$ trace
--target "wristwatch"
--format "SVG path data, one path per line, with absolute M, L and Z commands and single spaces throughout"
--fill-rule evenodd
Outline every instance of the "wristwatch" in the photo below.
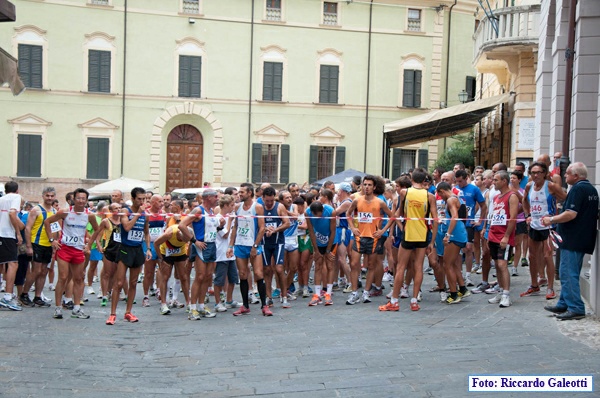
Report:
M 54 238 L 50 238 L 49 241 L 51 243 L 53 243 L 55 239 Z
M 254 248 L 258 248 L 258 245 L 257 244 L 253 244 L 252 248 L 253 247 Z

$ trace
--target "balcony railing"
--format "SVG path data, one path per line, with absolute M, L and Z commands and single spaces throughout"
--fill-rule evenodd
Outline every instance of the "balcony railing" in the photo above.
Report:
M 538 23 L 541 6 L 540 4 L 510 7 L 493 11 L 493 19 L 491 20 L 486 16 L 480 23 L 473 37 L 474 41 L 474 62 L 476 62 L 482 54 L 495 48 L 505 46 L 528 45 L 537 45 L 538 41 Z
M 281 8 L 270 7 L 266 7 L 266 20 L 271 21 L 281 21 Z

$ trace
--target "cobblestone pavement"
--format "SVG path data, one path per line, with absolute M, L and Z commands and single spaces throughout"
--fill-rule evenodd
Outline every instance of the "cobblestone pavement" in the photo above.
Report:
M 194 322 L 188 321 L 184 310 L 174 310 L 170 316 L 159 316 L 159 304 L 153 297 L 149 308 L 141 308 L 141 283 L 138 287 L 137 302 L 133 312 L 141 319 L 136 325 L 123 321 L 124 302 L 119 304 L 117 325 L 109 327 L 104 324 L 108 312 L 93 295 L 84 308 L 92 317 L 88 320 L 52 318 L 52 309 L 26 309 L 21 312 L 0 311 L 0 330 L 4 338 L 0 350 L 0 395 L 10 397 L 138 397 L 190 395 L 213 397 L 253 396 L 286 397 L 459 397 L 475 395 L 468 393 L 468 375 L 473 374 L 591 374 L 597 377 L 600 373 L 600 323 L 593 318 L 577 321 L 559 322 L 542 309 L 547 302 L 543 296 L 520 298 L 518 293 L 526 289 L 529 280 L 528 271 L 521 268 L 521 276 L 512 278 L 513 307 L 505 309 L 487 303 L 488 295 L 474 295 L 455 305 L 441 304 L 437 293 L 426 292 L 433 284 L 431 277 L 425 276 L 423 301 L 419 312 L 410 312 L 407 300 L 402 300 L 400 313 L 380 313 L 376 308 L 387 300 L 379 296 L 369 304 L 345 305 L 346 295 L 336 291 L 332 307 L 307 307 L 307 299 L 294 300 L 292 309 L 283 309 L 276 303 L 272 318 L 261 317 L 259 305 L 251 305 L 251 315 L 233 318 L 230 310 L 213 318 Z M 485 393 L 485 397 L 527 396 L 535 393 Z M 577 397 L 596 397 L 600 388 L 597 381 L 594 392 L 571 394 Z M 543 396 L 565 396 L 560 393 L 547 393 Z

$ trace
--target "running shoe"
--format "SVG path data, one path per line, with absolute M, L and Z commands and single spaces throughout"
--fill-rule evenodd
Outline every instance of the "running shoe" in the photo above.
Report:
M 195 309 L 189 313 L 188 318 L 190 320 L 196 320 L 196 321 L 201 319 L 201 316 L 199 311 Z
M 473 282 L 472 281 L 468 275 L 467 277 L 465 277 L 464 281 L 466 286 L 469 287 L 475 286 Z
M 321 303 L 321 301 L 320 297 L 316 294 L 314 294 L 311 300 L 308 305 L 309 306 L 316 306 Z
M 499 284 L 497 284 L 492 287 L 490 287 L 487 289 L 485 291 L 486 294 L 496 294 L 501 293 L 502 290 Z
M 371 298 L 370 300 L 369 292 L 367 291 L 363 291 L 362 298 L 362 302 L 365 303 L 371 303 Z
M 482 282 L 475 288 L 470 291 L 474 294 L 478 294 L 486 292 L 484 291 L 490 288 L 489 284 L 486 282 L 484 283 Z
M 167 315 L 171 313 L 170 309 L 169 308 L 166 304 L 161 304 L 160 313 L 162 315 Z
M 116 321 L 116 316 L 115 314 L 111 314 L 108 318 L 106 322 L 106 325 L 114 325 Z
M 396 312 L 399 311 L 399 302 L 397 302 L 394 304 L 391 303 L 391 301 L 386 304 L 387 305 L 382 305 L 378 307 L 379 309 L 379 311 L 392 311 Z
M 273 290 L 272 294 L 272 298 L 279 298 L 281 294 L 281 293 L 280 289 L 277 289 Z
M 73 300 L 68 302 L 63 302 L 62 305 L 63 308 L 69 310 L 73 310 L 74 306 Z
M 208 308 L 204 307 L 206 308 L 199 310 L 200 315 L 205 318 L 212 318 L 216 317 L 217 314 L 213 312 L 211 312 Z
M 459 291 L 458 294 L 458 296 L 462 299 L 466 298 L 467 297 L 471 296 L 471 291 L 470 291 L 467 289 L 466 288 L 464 292 Z
M 502 308 L 506 308 L 510 306 L 511 304 L 510 296 L 508 295 L 503 294 L 500 301 L 499 307 Z
M 154 288 L 150 288 L 149 295 L 152 297 L 156 296 L 157 292 Z
M 287 297 L 288 301 L 293 301 L 297 300 L 297 297 L 295 293 L 288 292 Z
M 474 264 L 472 268 L 472 273 L 477 273 L 481 267 L 481 265 L 479 264 Z
M 547 286 L 548 282 L 549 281 L 545 278 L 538 278 L 538 286 L 543 287 L 543 286 Z
M 288 301 L 287 298 L 285 298 L 283 299 L 282 308 L 291 308 L 291 306 Z
M 500 303 L 500 302 L 502 298 L 502 294 L 500 293 L 499 293 L 492 298 L 488 300 L 488 303 L 492 304 L 496 304 Z
M 386 272 L 383 277 L 382 280 L 384 282 L 390 282 L 394 280 L 394 276 L 391 273 L 387 272 Z M 425 272 L 428 270 L 424 271 Z
M 545 296 L 547 300 L 555 299 L 557 297 L 556 294 L 553 289 L 547 289 L 547 291 L 546 296 Z
M 418 293 L 417 297 L 417 301 L 420 302 L 422 301 L 422 292 L 421 289 Z
M 26 307 L 34 307 L 35 305 L 31 300 L 28 294 L 26 293 L 24 293 L 20 295 L 18 301 L 21 306 Z
M 90 317 L 91 316 L 86 314 L 80 309 L 76 311 L 74 309 L 71 314 L 71 318 L 82 319 L 89 319 Z
M 412 302 L 411 301 L 410 306 L 411 311 L 418 311 L 420 310 L 420 306 L 419 306 L 418 302 Z
M 208 293 L 205 295 L 204 304 L 206 304 L 210 303 L 210 297 Z
M 521 261 L 521 266 L 524 267 L 528 267 L 529 265 L 528 260 L 526 258 L 522 258 Z
M 307 287 L 305 287 L 304 289 L 303 287 L 302 296 L 303 298 L 307 298 L 311 296 L 310 295 L 309 291 Z
M 43 301 L 50 304 L 51 302 L 52 304 L 52 299 L 46 297 L 43 292 L 42 292 L 40 296 Z
M 97 283 L 99 282 L 99 278 L 98 276 L 94 276 L 93 279 L 93 283 Z
M 246 315 L 250 313 L 250 309 L 243 306 L 239 307 L 237 311 L 233 312 L 232 316 L 237 316 Z
M 132 323 L 138 322 L 139 320 L 136 316 L 131 313 L 126 313 L 124 316 L 124 320 L 128 321 Z
M 401 287 L 400 298 L 408 298 L 409 296 L 408 289 L 404 286 Z
M 520 297 L 528 297 L 534 295 L 538 295 L 540 292 L 540 288 L 539 286 L 533 287 L 534 286 L 529 286 L 529 288 L 524 292 L 520 294 Z
M 452 295 L 448 295 L 445 301 L 445 303 L 450 304 L 455 304 L 460 302 L 461 300 L 460 296 L 458 296 L 455 298 L 452 297 Z
M 53 317 L 56 319 L 63 319 L 62 308 L 60 307 L 56 307 L 54 313 Z
M 101 305 L 102 307 L 106 307 L 108 303 L 108 301 L 107 297 L 102 297 Z
M 325 296 L 324 301 L 324 305 L 327 306 L 333 305 L 333 302 L 331 298 L 331 295 L 326 293 Z
M 360 302 L 360 298 L 357 292 L 355 292 L 350 294 L 346 302 L 347 305 L 354 305 Z
M 266 305 L 270 307 L 274 306 L 273 305 L 273 300 L 269 297 L 267 297 L 266 301 Z
M 440 301 L 442 302 L 446 302 L 446 300 L 449 296 L 449 294 L 445 291 L 441 291 L 440 294 Z
M 35 306 L 42 307 L 50 307 L 51 305 L 43 300 L 41 297 L 34 297 L 33 303 Z
M 215 313 L 216 312 L 226 312 L 227 310 L 227 308 L 224 303 L 221 302 L 214 306 Z
M 150 307 L 150 301 L 148 297 L 144 297 L 142 302 L 142 306 L 145 307 Z
M 89 295 L 95 295 L 95 292 L 92 286 L 88 286 L 87 291 L 86 289 L 86 294 Z
M 350 284 L 348 284 L 345 289 L 343 289 L 342 293 L 352 293 L 353 291 L 352 285 Z
M 55 289 L 55 288 L 54 284 L 49 284 L 48 288 L 50 292 L 51 291 L 54 291 Z
M 273 316 L 273 314 L 269 308 L 268 306 L 264 306 L 262 309 L 263 316 Z
M 517 267 L 513 266 L 512 268 L 511 266 L 511 276 L 516 276 L 520 275 L 518 273 Z
M 369 292 L 369 295 L 372 297 L 383 296 L 382 289 L 378 289 L 373 287 Z
M 250 292 L 252 293 L 249 293 L 249 300 L 250 304 L 256 304 L 260 303 L 260 299 L 256 297 L 254 293 Z
M 393 291 L 390 291 L 385 297 L 389 300 L 391 299 Z
M 234 300 L 230 302 L 225 302 L 225 307 L 228 309 L 235 308 L 239 308 L 243 305 L 238 302 Z
M 174 300 L 173 300 L 169 303 L 169 307 L 172 308 L 180 309 L 185 307 L 185 304 L 180 302 L 176 299 Z
M 207 294 L 211 296 L 214 296 L 214 290 L 213 286 L 210 286 L 207 291 Z

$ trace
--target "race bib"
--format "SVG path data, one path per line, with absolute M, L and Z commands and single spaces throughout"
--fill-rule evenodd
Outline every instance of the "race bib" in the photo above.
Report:
M 472 211 L 472 207 L 468 206 L 466 206 L 467 214 L 469 216 L 473 213 L 471 213 Z
M 273 229 L 277 228 L 277 223 L 267 223 L 265 224 L 266 228 L 273 228 Z
M 205 242 L 215 242 L 217 234 L 217 232 L 211 231 L 212 232 L 207 232 L 205 235 Z
M 154 227 L 149 229 L 149 232 L 151 240 L 154 241 L 160 236 L 163 230 L 162 228 L 158 227 Z
M 368 212 L 359 212 L 358 215 L 358 222 L 361 223 L 372 223 L 373 221 L 373 214 Z
M 70 246 L 74 246 L 78 245 L 81 241 L 81 238 L 77 236 L 69 236 L 63 235 L 63 237 L 62 242 L 67 245 Z
M 128 240 L 134 242 L 141 242 L 144 238 L 144 233 L 143 231 L 135 230 L 130 230 L 127 237 Z
M 238 227 L 237 234 L 238 235 L 243 237 L 247 237 L 249 233 L 250 229 L 248 228 Z
M 318 245 L 319 243 L 325 245 L 327 244 L 329 240 L 329 236 L 325 235 L 322 234 L 316 231 L 315 230 L 315 235 Z
M 492 219 L 491 225 L 499 225 L 503 226 L 507 224 L 507 216 L 504 212 L 503 214 L 493 214 Z
M 113 241 L 116 242 L 121 243 L 121 234 L 118 232 L 114 232 L 113 235 Z
M 50 224 L 51 232 L 51 233 L 55 233 L 61 231 L 61 227 L 59 222 L 55 222 Z
M 167 246 L 166 251 L 166 255 L 167 257 L 170 256 L 178 255 L 182 253 L 182 249 L 181 247 L 175 248 L 168 248 Z

